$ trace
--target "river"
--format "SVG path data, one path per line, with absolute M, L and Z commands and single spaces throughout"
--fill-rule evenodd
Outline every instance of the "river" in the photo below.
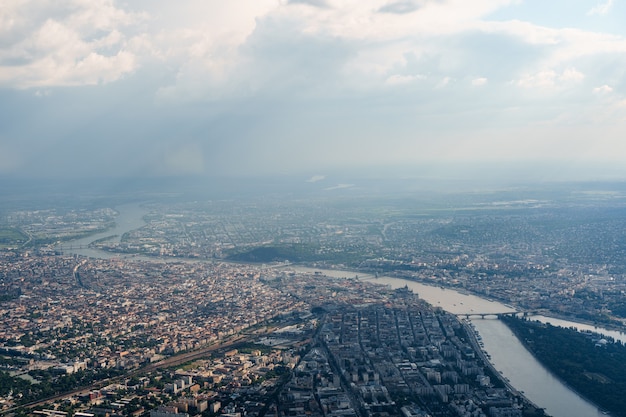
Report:
M 489 353 L 493 364 L 511 383 L 515 388 L 524 393 L 527 398 L 539 406 L 544 408 L 548 414 L 554 417 L 583 417 L 606 416 L 597 407 L 582 398 L 559 381 L 530 354 L 504 323 L 496 319 L 472 319 L 472 323 L 481 335 L 485 350 Z M 287 268 L 300 272 L 310 272 L 319 271 L 329 276 L 340 278 L 353 277 L 386 285 L 395 288 L 407 286 L 424 300 L 453 314 L 491 314 L 515 311 L 510 307 L 498 302 L 448 289 L 440 288 L 398 278 L 386 277 L 377 278 L 372 275 L 338 270 L 324 270 L 292 266 Z M 60 249 L 66 252 L 94 258 L 120 258 L 120 254 L 114 254 L 86 247 L 95 240 L 113 236 L 118 242 L 124 233 L 140 228 L 146 224 L 142 217 L 148 212 L 137 203 L 115 207 L 119 214 L 113 229 L 84 238 L 65 243 Z M 565 327 L 575 327 L 581 330 L 592 330 L 626 342 L 626 336 L 622 333 L 573 322 L 541 316 L 533 316 L 538 320 Z
M 60 245 L 58 249 L 66 253 L 71 253 L 87 257 L 107 259 L 124 257 L 119 254 L 112 253 L 87 246 L 95 241 L 103 239 L 120 242 L 124 233 L 141 228 L 146 224 L 143 218 L 149 212 L 139 204 L 125 204 L 114 208 L 119 213 L 115 219 L 115 227 L 111 229 L 79 239 L 66 242 Z
M 490 356 L 493 364 L 510 382 L 517 390 L 522 392 L 532 402 L 545 409 L 546 413 L 554 417 L 583 417 L 606 416 L 601 410 L 581 397 L 566 386 L 537 361 L 503 322 L 489 315 L 485 320 L 472 316 L 472 323 L 481 336 L 484 344 L 484 349 Z M 392 288 L 400 288 L 406 286 L 431 304 L 454 314 L 482 314 L 512 312 L 512 308 L 501 303 L 472 295 L 460 293 L 454 290 L 431 286 L 399 278 L 385 277 L 376 278 L 372 275 L 338 270 L 324 270 L 300 267 L 292 267 L 295 271 L 304 272 L 319 271 L 329 276 L 338 278 L 353 277 L 390 286 Z M 624 334 L 578 323 L 541 316 L 533 316 L 531 318 L 565 327 L 574 327 L 584 330 L 591 330 L 614 337 L 620 336 L 624 339 Z

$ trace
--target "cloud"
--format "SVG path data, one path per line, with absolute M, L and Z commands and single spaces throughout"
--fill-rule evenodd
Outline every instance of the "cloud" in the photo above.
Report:
M 614 2 L 614 0 L 608 0 L 604 3 L 600 3 L 596 6 L 589 10 L 587 14 L 590 15 L 600 15 L 602 16 L 608 14 L 608 13 L 612 7 Z
M 594 88 L 593 91 L 596 94 L 609 94 L 613 92 L 613 88 L 605 84 L 599 87 Z
M 567 82 L 574 81 L 572 82 L 577 82 L 581 81 L 585 78 L 584 74 L 574 68 L 566 68 L 558 78 L 562 81 Z
M 18 0 L 10 3 L 0 18 L 5 24 L 2 37 L 5 41 L 0 46 L 0 84 L 21 88 L 55 86 L 74 86 L 113 82 L 134 71 L 137 66 L 135 54 L 126 47 L 127 36 L 123 33 L 129 26 L 142 21 L 142 15 L 128 12 L 114 6 L 113 2 L 105 0 L 92 1 L 68 0 L 55 3 L 47 1 L 31 2 Z
M 568 68 L 559 73 L 553 70 L 543 70 L 533 74 L 528 74 L 519 79 L 516 83 L 519 86 L 527 89 L 536 88 L 540 89 L 545 88 L 563 87 L 569 84 L 581 82 L 586 76 L 574 68 Z
M 454 45 L 481 34 L 481 40 L 509 37 L 528 44 L 557 46 L 550 56 L 562 63 L 591 53 L 623 51 L 626 46 L 621 39 L 592 36 L 587 32 L 559 30 L 518 21 L 498 22 L 483 19 L 493 10 L 518 2 L 514 0 L 478 0 L 470 5 L 460 0 L 405 1 L 367 0 L 355 4 L 331 0 L 290 0 L 281 4 L 270 0 L 255 2 L 254 7 L 242 7 L 243 2 L 234 0 L 218 8 L 206 2 L 189 0 L 173 5 L 161 0 L 138 1 L 138 12 L 126 10 L 109 0 L 94 1 L 64 0 L 65 7 L 55 6 L 50 2 L 20 15 L 17 7 L 2 18 L 15 41 L 7 48 L 0 48 L 0 83 L 21 88 L 111 83 L 130 75 L 147 65 L 161 65 L 174 71 L 175 79 L 159 86 L 158 99 L 168 102 L 199 100 L 209 96 L 217 100 L 261 90 L 270 77 L 285 76 L 280 71 L 294 64 L 290 56 L 294 51 L 302 63 L 306 61 L 298 51 L 316 42 L 328 45 L 331 52 L 340 47 L 346 56 L 336 74 L 349 79 L 365 81 L 364 88 L 376 84 L 399 85 L 418 80 L 428 72 L 419 67 L 407 72 L 393 71 L 409 52 L 421 58 L 430 55 L 439 67 L 433 78 L 467 78 L 468 74 L 449 74 L 444 66 L 454 65 L 462 71 L 473 54 L 478 67 L 479 58 L 494 55 L 488 51 L 459 49 Z M 281 46 L 290 47 L 291 51 L 269 62 L 262 52 L 278 51 Z M 329 74 L 323 70 L 319 75 L 304 76 L 302 81 L 320 80 Z M 321 61 L 324 51 L 316 50 L 308 62 Z M 317 7 L 288 7 L 297 3 L 309 4 Z M 543 66 L 556 69 L 558 62 Z M 276 48 L 271 45 L 272 39 L 279 40 Z M 261 71 L 252 70 L 258 64 L 263 67 Z M 509 70 L 506 62 L 503 68 L 492 71 Z M 491 81 L 499 78 L 486 74 Z M 284 80 L 294 80 L 294 75 Z
M 325 8 L 329 7 L 325 0 L 288 0 L 286 4 L 303 4 L 312 6 L 320 8 Z
M 480 77 L 478 78 L 473 78 L 471 82 L 472 86 L 478 87 L 479 86 L 483 86 L 487 84 L 488 83 L 488 79 L 484 77 Z
M 346 189 L 351 188 L 355 186 L 355 184 L 338 184 L 335 186 L 330 187 L 323 189 L 326 191 L 338 190 L 342 189 Z
M 447 76 L 444 76 L 435 86 L 435 88 L 439 89 L 447 87 L 453 80 L 451 77 Z
M 414 1 L 400 1 L 396 2 L 390 3 L 381 7 L 378 11 L 384 13 L 404 14 L 413 12 L 419 9 L 420 6 Z
M 0 100 L 0 136 L 21 143 L 15 152 L 34 170 L 55 172 L 77 160 L 83 169 L 108 169 L 178 175 L 223 171 L 242 172 L 332 172 L 331 167 L 462 158 L 519 156 L 550 148 L 541 144 L 517 145 L 523 138 L 516 130 L 525 126 L 551 144 L 550 134 L 563 126 L 587 123 L 605 129 L 591 114 L 603 114 L 605 125 L 617 126 L 624 118 L 623 109 L 615 104 L 626 94 L 626 39 L 622 35 L 590 30 L 586 23 L 549 16 L 537 8 L 534 15 L 517 15 L 519 0 L 365 0 L 350 2 L 335 0 L 232 0 L 225 2 L 198 0 L 139 0 L 124 3 L 111 0 L 10 0 L 0 13 Z
M 37 97 L 45 97 L 50 96 L 51 92 L 50 90 L 36 90 L 34 94 Z
M 5 173 L 10 173 L 19 167 L 22 163 L 21 158 L 18 153 L 8 145 L 1 143 L 7 139 L 0 137 L 0 174 Z
M 385 80 L 385 84 L 390 85 L 401 85 L 413 83 L 413 82 L 426 79 L 426 77 L 422 75 L 405 75 L 395 74 L 390 76 Z
M 163 167 L 164 169 L 164 173 L 170 175 L 181 175 L 200 174 L 204 173 L 204 158 L 202 149 L 196 144 L 189 144 L 171 149 L 165 154 Z
M 323 180 L 327 178 L 326 177 L 325 175 L 314 175 L 305 182 L 311 183 L 315 183 Z

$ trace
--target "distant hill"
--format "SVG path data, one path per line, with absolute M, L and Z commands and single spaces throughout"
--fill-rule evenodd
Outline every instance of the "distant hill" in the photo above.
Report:
M 242 262 L 264 263 L 289 261 L 292 262 L 304 262 L 318 260 L 315 254 L 314 248 L 302 245 L 291 245 L 287 246 L 263 246 L 254 248 L 246 251 L 234 253 L 226 258 L 231 261 Z

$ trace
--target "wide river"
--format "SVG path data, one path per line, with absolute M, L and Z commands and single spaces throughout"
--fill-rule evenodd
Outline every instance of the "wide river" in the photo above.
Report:
M 583 417 L 606 416 L 603 412 L 564 385 L 540 364 L 500 320 L 492 318 L 479 319 L 472 317 L 472 322 L 482 338 L 485 350 L 490 354 L 493 365 L 520 391 L 532 402 L 545 409 L 546 413 L 554 417 Z M 291 266 L 287 268 L 300 272 L 310 272 L 319 271 L 329 276 L 338 278 L 355 277 L 396 288 L 407 286 L 424 300 L 453 314 L 481 314 L 509 312 L 514 311 L 511 307 L 498 302 L 459 292 L 392 277 L 374 277 L 370 275 L 345 271 L 315 269 Z M 120 254 L 113 254 L 85 247 L 90 243 L 96 240 L 115 235 L 118 242 L 124 233 L 145 226 L 143 216 L 148 212 L 137 203 L 116 207 L 119 213 L 114 229 L 85 238 L 65 243 L 60 249 L 66 252 L 94 258 L 119 258 Z M 626 342 L 626 334 L 568 321 L 534 315 L 534 319 L 565 327 L 575 327 L 581 330 L 592 330 Z
M 124 257 L 119 254 L 112 253 L 93 248 L 87 246 L 96 240 L 105 239 L 109 241 L 120 242 L 124 233 L 141 228 L 146 224 L 143 218 L 149 212 L 138 204 L 126 204 L 114 208 L 119 213 L 115 220 L 115 227 L 104 232 L 98 233 L 87 237 L 66 242 L 60 245 L 58 249 L 64 252 L 88 257 L 106 259 Z
M 536 360 L 504 323 L 492 316 L 482 319 L 472 316 L 472 323 L 481 336 L 484 344 L 484 350 L 488 352 L 494 365 L 510 382 L 517 390 L 522 392 L 532 402 L 545 409 L 546 413 L 554 417 L 583 417 L 606 416 L 598 407 L 582 398 L 556 378 Z M 359 279 L 387 285 L 393 288 L 407 287 L 431 304 L 454 314 L 482 314 L 512 312 L 512 308 L 501 303 L 448 289 L 423 284 L 403 279 L 388 277 L 375 278 L 371 275 L 345 271 L 314 269 L 294 266 L 295 271 L 306 272 L 318 271 L 337 278 L 358 276 Z M 541 316 L 534 316 L 531 318 L 565 327 L 575 327 L 581 330 L 590 330 L 609 335 L 621 340 L 626 340 L 626 334 L 615 332 L 578 323 Z

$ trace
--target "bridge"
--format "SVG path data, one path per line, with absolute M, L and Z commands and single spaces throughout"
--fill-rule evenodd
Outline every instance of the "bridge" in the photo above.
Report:
M 463 318 L 467 319 L 476 318 L 480 317 L 481 319 L 485 319 L 489 317 L 498 318 L 502 316 L 506 316 L 525 317 L 536 315 L 542 312 L 534 310 L 530 310 L 528 311 L 521 311 L 499 312 L 491 312 L 483 313 L 479 312 L 461 313 L 456 314 L 458 318 Z
M 61 245 L 59 248 L 59 249 L 64 250 L 69 250 L 86 249 L 90 247 L 87 245 Z

